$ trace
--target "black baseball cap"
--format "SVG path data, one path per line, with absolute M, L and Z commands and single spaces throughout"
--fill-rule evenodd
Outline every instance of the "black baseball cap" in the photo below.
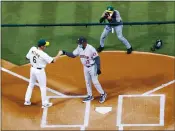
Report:
M 82 36 L 78 38 L 77 43 L 80 44 L 84 44 L 82 43 L 87 42 L 87 39 L 85 37 Z
M 38 42 L 38 47 L 45 46 L 49 46 L 51 44 L 49 42 L 44 39 L 40 39 Z

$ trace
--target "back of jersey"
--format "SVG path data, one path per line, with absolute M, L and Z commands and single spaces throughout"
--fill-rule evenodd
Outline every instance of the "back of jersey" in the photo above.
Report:
M 45 68 L 47 63 L 51 63 L 53 59 L 53 58 L 49 56 L 44 52 L 43 51 L 36 48 L 37 47 L 32 47 L 29 51 L 27 55 L 26 54 L 26 58 L 30 60 L 30 63 L 33 67 L 38 68 Z

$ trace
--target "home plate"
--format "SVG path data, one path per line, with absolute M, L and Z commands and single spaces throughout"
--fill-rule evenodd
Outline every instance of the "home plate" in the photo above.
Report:
M 111 111 L 112 111 L 112 107 L 97 107 L 96 106 L 95 111 L 102 114 L 105 114 Z

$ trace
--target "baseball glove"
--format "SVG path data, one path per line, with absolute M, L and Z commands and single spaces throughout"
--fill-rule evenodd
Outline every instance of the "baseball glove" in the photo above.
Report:
M 101 23 L 105 21 L 105 19 L 109 18 L 107 17 L 110 16 L 109 12 L 105 12 L 104 16 L 100 18 L 99 22 Z

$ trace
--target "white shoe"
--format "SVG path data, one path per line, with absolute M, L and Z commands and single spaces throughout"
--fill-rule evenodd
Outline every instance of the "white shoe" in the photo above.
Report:
M 28 106 L 32 104 L 31 103 L 30 101 L 25 101 L 24 105 Z
M 45 103 L 47 104 L 42 105 L 42 108 L 47 108 L 52 106 L 54 104 L 50 103 Z

